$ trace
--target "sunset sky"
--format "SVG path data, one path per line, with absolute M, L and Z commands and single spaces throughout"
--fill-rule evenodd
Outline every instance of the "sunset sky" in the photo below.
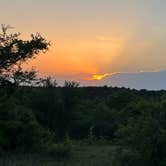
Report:
M 166 70 L 166 0 L 0 0 L 0 23 L 9 24 L 16 27 L 9 32 L 21 32 L 23 38 L 28 38 L 31 33 L 39 32 L 52 43 L 50 50 L 46 55 L 41 55 L 35 60 L 28 64 L 29 67 L 34 66 L 38 70 L 41 75 L 50 75 L 54 76 L 58 79 L 76 80 L 81 81 L 81 80 L 100 79 L 111 75 L 111 73 L 122 72 L 134 72 L 145 71 Z

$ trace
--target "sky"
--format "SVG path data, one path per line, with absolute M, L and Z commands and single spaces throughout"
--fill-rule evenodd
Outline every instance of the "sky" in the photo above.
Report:
M 54 76 L 59 80 L 75 80 L 77 81 L 94 79 L 99 80 L 111 75 L 112 73 L 127 72 L 166 70 L 166 20 L 166 0 L 0 0 L 0 23 L 9 24 L 16 27 L 9 32 L 20 32 L 23 38 L 28 39 L 31 33 L 40 32 L 47 40 L 51 41 L 51 45 L 50 49 L 45 55 L 41 54 L 34 60 L 25 65 L 29 67 L 29 68 L 34 67 L 38 70 L 40 75 L 49 75 Z

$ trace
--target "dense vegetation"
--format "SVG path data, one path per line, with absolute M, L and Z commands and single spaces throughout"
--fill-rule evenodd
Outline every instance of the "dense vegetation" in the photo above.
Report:
M 69 139 L 86 142 L 92 144 L 101 140 L 104 142 L 108 142 L 117 147 L 117 160 L 122 160 L 123 164 L 125 163 L 129 165 L 150 165 L 152 166 L 165 165 L 166 147 L 166 132 L 165 128 L 166 122 L 166 91 L 139 91 L 122 88 L 98 87 L 81 87 L 69 86 L 72 84 L 68 84 L 63 87 L 56 87 L 52 86 L 46 87 L 18 87 L 10 92 L 6 92 L 6 96 L 1 95 L 0 116 L 0 143 L 2 152 L 19 150 L 30 151 L 28 150 L 37 151 L 42 149 L 45 151 L 56 156 L 60 152 L 61 156 L 68 154 L 71 149 Z M 1 89 L 1 94 L 4 93 L 5 88 Z

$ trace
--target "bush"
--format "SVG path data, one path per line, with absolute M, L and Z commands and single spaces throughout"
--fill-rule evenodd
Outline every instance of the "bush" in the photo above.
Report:
M 72 149 L 72 145 L 70 141 L 68 140 L 62 143 L 54 144 L 53 144 L 48 147 L 48 151 L 49 155 L 50 155 L 56 158 L 68 158 L 71 154 Z
M 119 166 L 140 166 L 140 165 L 144 166 L 144 163 L 142 159 L 141 158 L 140 154 L 136 151 L 131 150 L 123 148 L 124 147 L 119 147 L 115 150 L 114 157 L 115 163 Z
M 139 152 L 141 158 L 143 159 L 146 166 L 151 165 L 149 166 L 163 165 L 160 163 L 164 163 L 166 158 L 166 137 L 165 120 L 163 120 L 163 116 L 166 113 L 165 108 L 161 103 L 153 103 L 143 102 L 136 105 L 138 106 L 134 105 L 130 109 L 130 113 L 133 112 L 138 113 L 134 115 L 130 114 L 132 115 L 124 124 L 120 126 L 118 132 L 117 130 L 117 135 L 119 139 L 119 141 L 122 145 L 127 146 L 131 149 L 133 149 Z M 126 110 L 125 113 L 126 115 Z
M 36 151 L 42 148 L 48 142 L 52 140 L 52 137 L 49 131 L 41 126 L 37 121 L 32 111 L 29 109 L 25 107 L 17 105 L 12 101 L 14 100 L 9 100 L 4 103 L 0 105 L 0 116 L 0 143 L 2 150 L 6 152 L 9 151 L 14 151 L 20 149 L 20 150 L 31 151 Z

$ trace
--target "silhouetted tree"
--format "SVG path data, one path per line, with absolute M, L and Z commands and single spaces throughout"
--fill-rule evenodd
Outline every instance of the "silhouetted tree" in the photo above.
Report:
M 1 30 L 2 28 L 2 32 L 0 35 L 0 149 L 3 149 L 5 152 L 18 149 L 33 150 L 37 150 L 41 148 L 46 145 L 50 136 L 50 141 L 52 138 L 50 132 L 38 123 L 34 114 L 30 108 L 25 107 L 19 98 L 25 98 L 22 100 L 25 100 L 27 94 L 21 92 L 25 91 L 19 91 L 20 87 L 17 91 L 12 91 L 13 93 L 8 89 L 17 89 L 14 87 L 21 85 L 25 85 L 30 84 L 34 81 L 36 81 L 36 70 L 24 71 L 22 68 L 22 64 L 30 59 L 35 58 L 39 53 L 47 50 L 49 45 L 49 44 L 39 33 L 31 35 L 31 40 L 23 40 L 19 38 L 20 34 L 19 33 L 11 34 L 7 34 L 7 30 L 11 27 L 3 24 Z
M 2 32 L 0 35 L 0 85 L 2 86 L 10 84 L 13 84 L 18 85 L 23 82 L 24 83 L 29 83 L 30 80 L 33 81 L 36 75 L 36 74 L 35 70 L 25 71 L 23 71 L 22 66 L 22 64 L 30 59 L 35 58 L 41 51 L 43 52 L 47 51 L 50 44 L 50 43 L 45 40 L 39 33 L 33 34 L 31 34 L 31 39 L 29 40 L 24 40 L 20 39 L 20 33 L 8 34 L 7 35 L 7 31 L 10 27 L 9 25 L 5 26 L 7 25 L 2 24 Z
M 55 88 L 57 85 L 57 83 L 55 79 L 54 79 L 50 76 L 47 77 L 41 80 L 43 87 L 50 88 Z

